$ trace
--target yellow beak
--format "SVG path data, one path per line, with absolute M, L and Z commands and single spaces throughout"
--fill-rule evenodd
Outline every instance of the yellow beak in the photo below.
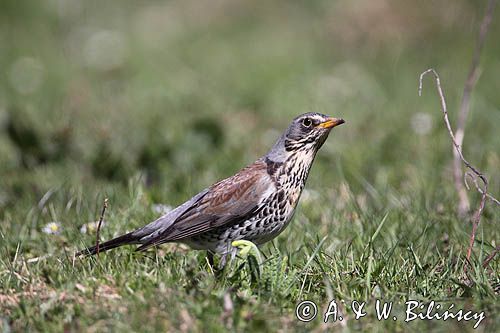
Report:
M 331 117 L 333 118 L 329 118 L 325 121 L 317 125 L 316 127 L 325 128 L 327 129 L 335 127 L 344 123 L 346 122 L 343 119 L 339 118 L 335 118 Z

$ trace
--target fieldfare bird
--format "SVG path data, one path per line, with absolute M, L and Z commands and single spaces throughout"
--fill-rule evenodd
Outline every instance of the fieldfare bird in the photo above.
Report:
M 202 191 L 183 204 L 143 227 L 103 243 L 99 247 L 99 252 L 128 244 L 139 244 L 138 251 L 144 250 L 152 246 L 170 242 L 179 242 L 184 243 L 195 249 L 204 250 L 222 255 L 221 264 L 225 264 L 227 254 L 235 255 L 237 251 L 231 244 L 237 240 L 248 240 L 259 245 L 271 240 L 284 230 L 292 218 L 316 154 L 327 138 L 332 128 L 344 123 L 343 119 L 334 118 L 318 113 L 306 113 L 295 118 L 267 154 L 229 178 L 220 181 Z M 92 255 L 97 253 L 97 247 L 93 246 L 79 252 L 75 255 L 87 254 Z

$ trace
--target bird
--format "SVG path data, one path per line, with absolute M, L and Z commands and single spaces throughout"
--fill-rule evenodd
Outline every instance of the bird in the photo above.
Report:
M 92 246 L 77 252 L 75 256 L 92 255 L 124 245 L 132 244 L 139 245 L 135 250 L 142 251 L 161 244 L 176 242 L 186 244 L 196 250 L 207 250 L 212 257 L 216 253 L 221 256 L 220 266 L 224 266 L 228 257 L 234 258 L 238 251 L 231 243 L 238 240 L 246 240 L 258 245 L 264 244 L 279 235 L 288 225 L 292 219 L 311 167 L 317 153 L 328 137 L 332 128 L 344 123 L 344 119 L 331 117 L 320 113 L 310 112 L 295 117 L 288 127 L 266 154 L 230 177 L 222 180 L 203 190 L 181 205 L 144 226 L 96 246 Z

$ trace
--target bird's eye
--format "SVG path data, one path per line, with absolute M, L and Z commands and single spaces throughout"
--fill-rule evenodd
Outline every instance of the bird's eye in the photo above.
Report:
M 306 127 L 310 127 L 312 124 L 312 120 L 309 118 L 304 118 L 302 122 L 303 126 Z

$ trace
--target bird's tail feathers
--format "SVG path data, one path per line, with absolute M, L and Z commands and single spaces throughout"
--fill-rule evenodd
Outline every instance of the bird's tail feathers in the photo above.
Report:
M 95 246 L 89 247 L 80 251 L 75 254 L 75 256 L 88 255 L 93 255 L 98 252 L 100 253 L 123 245 L 134 244 L 138 244 L 141 237 L 137 235 L 133 235 L 135 232 L 131 232 L 115 238 L 111 240 L 99 244 L 99 247 Z

